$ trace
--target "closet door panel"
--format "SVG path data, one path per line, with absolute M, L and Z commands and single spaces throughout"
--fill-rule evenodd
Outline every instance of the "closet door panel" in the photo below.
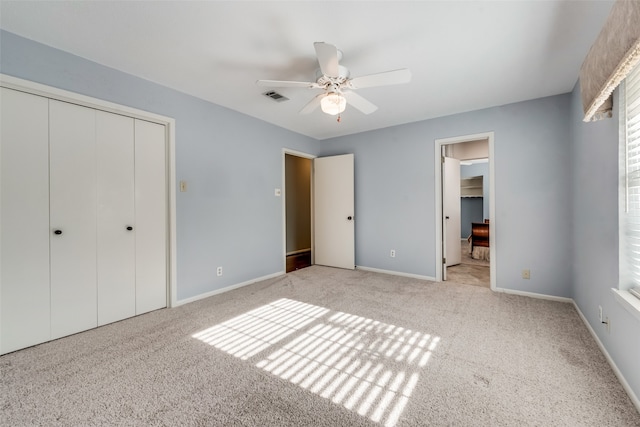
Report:
M 97 276 L 98 326 L 130 317 L 135 316 L 135 255 L 134 170 L 134 122 L 132 118 L 100 111 L 96 111 L 97 185 Z
M 48 99 L 1 87 L 0 98 L 0 313 L 0 353 L 5 353 L 40 343 L 50 339 L 49 242 L 49 176 L 48 153 Z
M 51 218 L 51 329 L 53 339 L 88 329 L 97 326 L 96 245 L 96 171 L 95 110 L 63 102 L 50 100 L 50 198 Z
M 165 126 L 140 120 L 135 120 L 135 167 L 136 255 L 136 315 L 167 306 L 167 190 L 165 134 Z

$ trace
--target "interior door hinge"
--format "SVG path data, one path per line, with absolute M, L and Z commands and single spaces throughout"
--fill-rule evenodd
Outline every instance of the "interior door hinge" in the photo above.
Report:
M 446 258 L 443 257 L 442 259 L 442 263 L 445 264 L 446 264 Z
M 444 164 L 445 162 L 445 156 L 441 156 L 441 163 Z

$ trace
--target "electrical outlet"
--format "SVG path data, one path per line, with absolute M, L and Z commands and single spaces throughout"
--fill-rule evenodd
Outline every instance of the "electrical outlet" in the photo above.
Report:
M 223 274 L 223 270 L 221 266 L 219 268 L 218 266 L 216 272 L 217 276 L 222 276 Z
M 522 271 L 522 278 L 525 279 L 530 279 L 530 271 L 529 269 L 525 269 L 523 270 Z
M 395 258 L 396 254 L 396 251 L 392 249 L 391 251 L 390 249 L 390 257 Z
M 603 320 L 603 313 L 602 306 L 598 306 L 599 320 L 601 323 Z

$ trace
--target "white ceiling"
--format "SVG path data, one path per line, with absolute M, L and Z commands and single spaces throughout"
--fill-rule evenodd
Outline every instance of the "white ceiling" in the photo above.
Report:
M 285 2 L 267 1 L 65 1 L 45 2 L 0 0 L 0 28 L 108 66 L 164 85 L 313 138 L 323 139 L 572 91 L 577 79 L 580 65 L 608 15 L 613 1 L 558 1 L 548 0 L 518 1 L 294 1 Z M 268 89 L 254 84 L 259 79 L 313 81 L 317 63 L 313 43 L 317 40 L 336 45 L 344 54 L 341 64 L 349 68 L 353 77 L 406 67 L 412 71 L 412 82 L 403 85 L 361 89 L 357 92 L 380 108 L 372 114 L 365 115 L 348 106 L 340 122 L 318 110 L 308 116 L 297 112 L 319 91 L 299 88 L 276 89 L 291 100 L 280 104 L 262 95 Z

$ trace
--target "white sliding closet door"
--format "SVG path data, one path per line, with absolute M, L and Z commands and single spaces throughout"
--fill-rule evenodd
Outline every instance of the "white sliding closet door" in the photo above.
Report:
M 135 243 L 134 180 L 134 119 L 127 117 L 96 110 L 97 178 L 97 275 L 98 326 L 135 316 Z
M 48 340 L 50 332 L 49 283 L 49 182 L 48 137 L 48 99 L 1 87 L 0 98 L 0 299 L 1 304 L 0 331 L 0 355 Z
M 95 110 L 50 99 L 50 205 L 51 237 L 50 241 L 51 255 L 51 339 L 57 338 L 92 328 L 97 326 L 96 245 L 96 173 Z
M 166 167 L 165 126 L 135 119 L 135 202 L 136 222 L 135 226 L 136 244 L 136 314 L 140 314 L 167 306 L 167 184 Z

